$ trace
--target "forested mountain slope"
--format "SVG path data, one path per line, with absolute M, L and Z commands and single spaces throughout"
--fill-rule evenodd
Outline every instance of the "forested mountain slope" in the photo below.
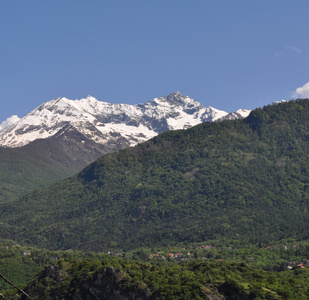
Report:
M 73 130 L 66 132 L 65 136 L 60 133 L 57 136 L 46 139 L 39 139 L 34 141 L 23 147 L 11 148 L 0 147 L 0 202 L 4 202 L 24 195 L 35 190 L 48 186 L 60 180 L 77 173 L 89 164 L 99 157 L 111 151 L 108 147 L 100 147 L 94 142 L 84 137 L 85 143 L 81 143 L 78 137 L 81 134 Z
M 171 131 L 162 134 L 145 143 L 111 154 L 105 155 L 89 166 L 76 176 L 65 180 L 53 186 L 0 206 L 0 216 L 2 224 L 1 238 L 12 239 L 54 249 L 64 249 L 71 248 L 93 250 L 100 250 L 114 248 L 132 248 L 143 245 L 166 244 L 201 241 L 211 239 L 229 239 L 238 240 L 242 243 L 254 243 L 291 237 L 302 239 L 308 238 L 309 170 L 309 99 L 277 104 L 254 110 L 247 119 L 209 123 L 204 123 L 187 130 Z

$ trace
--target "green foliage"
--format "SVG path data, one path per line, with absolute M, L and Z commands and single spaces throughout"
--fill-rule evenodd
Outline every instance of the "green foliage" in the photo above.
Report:
M 308 211 L 309 201 L 309 100 L 298 100 L 270 106 L 253 111 L 247 119 L 214 123 L 204 123 L 187 130 L 167 132 L 135 147 L 104 156 L 86 168 L 76 176 L 65 180 L 53 186 L 0 206 L 0 216 L 2 223 L 0 237 L 52 249 L 80 249 L 98 251 L 117 249 L 132 249 L 143 246 L 168 245 L 184 242 L 189 243 L 211 240 L 224 241 L 228 239 L 243 245 L 262 243 L 267 244 L 271 241 L 278 241 L 289 238 L 308 239 L 307 227 L 309 219 Z
M 309 278 L 309 270 L 282 272 L 267 272 L 243 263 L 207 262 L 192 262 L 162 266 L 158 266 L 133 261 L 104 259 L 100 261 L 74 259 L 58 261 L 55 265 L 47 267 L 41 272 L 34 279 L 25 289 L 32 299 L 111 299 L 117 294 L 122 299 L 206 299 L 218 297 L 232 299 L 307 299 L 308 293 L 307 282 Z M 14 299 L 20 299 L 16 294 Z
M 55 251 L 43 250 L 31 247 L 26 247 L 15 244 L 9 241 L 0 241 L 0 272 L 4 277 L 17 286 L 21 288 L 34 278 L 34 276 L 38 273 L 48 264 L 55 262 L 63 268 L 66 266 L 66 261 L 77 259 L 102 259 L 103 257 L 107 257 L 107 254 L 82 253 L 77 251 Z M 0 291 L 11 289 L 11 285 L 10 285 L 0 278 Z

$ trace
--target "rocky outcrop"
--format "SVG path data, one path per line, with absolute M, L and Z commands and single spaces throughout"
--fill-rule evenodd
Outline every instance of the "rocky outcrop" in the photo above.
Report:
M 78 289 L 75 290 L 72 296 L 72 300 L 130 300 L 138 300 L 151 299 L 150 295 L 150 291 L 146 284 L 141 283 L 137 285 L 134 285 L 125 273 L 113 267 L 108 267 L 103 269 L 97 273 L 91 278 L 86 281 L 80 283 Z

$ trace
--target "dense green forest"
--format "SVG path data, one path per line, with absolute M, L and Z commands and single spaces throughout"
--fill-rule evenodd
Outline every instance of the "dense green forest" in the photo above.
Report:
M 171 264 L 196 261 L 203 261 L 214 262 L 223 261 L 229 263 L 239 263 L 243 262 L 257 269 L 262 269 L 266 271 L 279 272 L 286 271 L 290 269 L 298 269 L 298 265 L 302 263 L 307 269 L 309 260 L 309 241 L 298 242 L 294 240 L 290 239 L 281 242 L 280 244 L 274 243 L 267 245 L 260 245 L 243 248 L 238 247 L 237 244 L 227 246 L 215 240 L 207 244 L 194 243 L 189 245 L 182 245 L 167 247 L 138 248 L 130 251 L 120 252 L 115 252 L 109 251 L 104 253 L 84 252 L 74 250 L 60 251 L 53 251 L 24 246 L 19 245 L 10 241 L 0 241 L 0 273 L 17 286 L 23 287 L 34 278 L 34 276 L 46 266 L 52 264 L 61 259 L 68 259 L 72 260 L 79 259 L 100 260 L 108 258 L 117 258 L 132 261 L 149 263 L 161 266 L 166 266 Z M 0 279 L 0 291 L 6 290 L 12 287 L 4 281 Z
M 53 186 L 28 195 L 15 201 L 0 205 L 0 216 L 2 224 L 1 238 L 14 240 L 50 249 L 79 249 L 99 251 L 111 249 L 131 249 L 143 246 L 167 245 L 215 240 L 239 243 L 243 245 L 265 243 L 291 238 L 302 240 L 309 239 L 307 228 L 309 217 L 308 213 L 309 195 L 309 99 L 276 104 L 253 110 L 247 119 L 212 123 L 204 123 L 187 130 L 166 132 L 143 144 L 104 156 L 86 168 L 80 173 Z
M 289 238 L 280 244 L 274 243 L 267 245 L 252 246 L 245 248 L 237 248 L 237 244 L 227 247 L 215 239 L 208 245 L 196 243 L 170 247 L 142 248 L 124 252 L 110 252 L 105 253 L 83 252 L 73 250 L 65 251 L 50 251 L 25 246 L 21 246 L 9 241 L 1 241 L 0 246 L 0 273 L 24 291 L 34 299 L 90 299 L 133 299 L 309 299 L 309 290 L 307 284 L 309 277 L 308 269 L 309 257 L 309 241 L 298 242 Z M 0 278 L 0 292 L 8 299 L 27 299 L 23 295 Z
M 19 245 L 10 241 L 0 241 L 0 273 L 8 280 L 20 288 L 24 286 L 47 265 L 52 263 L 56 260 L 63 258 L 64 259 L 68 258 L 73 259 L 77 258 L 82 259 L 86 258 L 91 259 L 95 257 L 96 260 L 107 256 L 107 254 L 98 254 L 94 255 L 93 253 L 84 253 L 77 251 L 52 251 L 29 247 Z M 12 288 L 9 284 L 0 278 L 0 292 Z
M 309 293 L 308 285 L 309 273 L 308 269 L 298 269 L 294 271 L 272 272 L 262 270 L 244 263 L 212 262 L 195 260 L 188 262 L 159 265 L 143 262 L 113 258 L 107 258 L 99 260 L 66 258 L 58 260 L 52 265 L 45 267 L 23 290 L 34 299 L 144 299 L 271 299 L 308 299 Z M 13 290 L 6 290 L 3 294 L 11 299 L 28 299 Z

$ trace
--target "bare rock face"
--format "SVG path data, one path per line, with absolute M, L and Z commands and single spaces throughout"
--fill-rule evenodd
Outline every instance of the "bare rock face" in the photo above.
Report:
M 72 296 L 72 300 L 100 300 L 104 299 L 109 300 L 137 300 L 150 299 L 150 292 L 146 285 L 141 284 L 141 285 L 134 288 L 124 288 L 126 280 L 129 280 L 125 276 L 121 271 L 113 267 L 108 267 L 103 269 L 92 278 L 89 280 L 80 284 L 79 289 L 74 292 Z
M 67 273 L 62 269 L 61 269 L 57 266 L 53 266 L 55 265 L 51 266 L 50 266 L 45 269 L 42 275 L 42 277 L 47 277 L 52 279 L 58 283 L 62 281 L 67 275 Z

